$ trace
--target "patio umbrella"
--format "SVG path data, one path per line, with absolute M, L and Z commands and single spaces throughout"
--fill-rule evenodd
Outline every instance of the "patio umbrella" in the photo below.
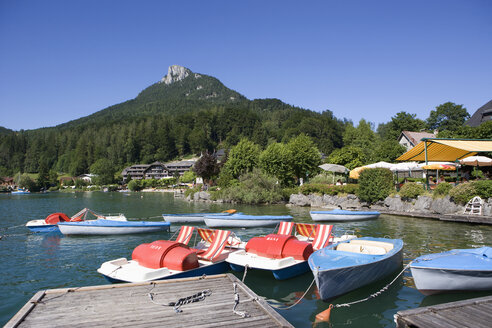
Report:
M 456 167 L 452 165 L 446 164 L 430 164 L 422 166 L 422 169 L 429 170 L 450 170 L 448 171 L 456 170 Z
M 349 170 L 345 167 L 341 165 L 333 164 L 323 164 L 319 166 L 319 167 L 325 171 L 333 172 L 338 173 L 347 173 Z
M 421 166 L 418 163 L 414 162 L 404 162 L 400 163 L 394 164 L 393 165 L 390 169 L 391 171 L 396 172 L 403 172 L 420 171 L 422 170 Z
M 384 168 L 391 169 L 395 164 L 388 163 L 383 161 L 381 161 L 376 163 L 375 163 L 364 166 L 366 168 Z
M 460 160 L 460 163 L 464 165 L 475 166 L 492 166 L 492 159 L 485 156 L 471 156 Z
M 360 172 L 367 168 L 367 167 L 362 166 L 364 167 L 357 167 L 350 171 L 349 176 L 350 178 L 354 179 L 358 179 L 359 177 Z

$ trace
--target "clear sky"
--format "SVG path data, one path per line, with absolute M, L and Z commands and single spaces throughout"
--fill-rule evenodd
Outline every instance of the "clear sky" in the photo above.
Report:
M 250 0 L 246 1 L 146 1 L 98 0 L 68 1 L 0 0 L 0 125 L 15 130 L 52 126 L 93 113 L 106 107 L 135 97 L 140 91 L 163 77 L 169 65 L 178 64 L 196 72 L 213 76 L 248 98 L 278 98 L 287 103 L 315 111 L 332 110 L 337 118 L 348 118 L 356 123 L 362 118 L 375 123 L 388 122 L 398 111 L 407 111 L 424 120 L 437 105 L 449 101 L 464 105 L 470 114 L 492 98 L 492 1 L 487 0 L 333 1 Z

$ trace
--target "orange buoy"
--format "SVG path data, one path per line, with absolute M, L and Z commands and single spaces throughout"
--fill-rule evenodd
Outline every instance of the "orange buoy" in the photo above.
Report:
M 330 318 L 331 310 L 333 307 L 333 306 L 331 303 L 327 309 L 317 314 L 316 317 L 315 316 L 317 322 L 321 321 L 325 321 L 328 322 Z

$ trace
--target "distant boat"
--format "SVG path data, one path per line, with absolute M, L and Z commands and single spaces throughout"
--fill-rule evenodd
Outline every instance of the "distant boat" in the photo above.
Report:
M 308 260 L 311 271 L 312 271 L 322 300 L 327 301 L 334 298 L 383 278 L 396 271 L 402 264 L 402 257 L 403 241 L 399 239 L 376 238 L 368 237 L 363 237 L 331 245 L 313 253 Z
M 121 221 L 102 219 L 98 219 L 96 220 L 90 220 L 79 222 L 59 222 L 58 227 L 63 235 L 103 235 L 126 234 L 145 233 L 161 231 L 169 231 L 170 227 L 170 222 L 138 221 Z
M 32 193 L 27 189 L 23 188 L 19 188 L 10 192 L 12 193 L 10 194 L 28 194 Z
M 218 274 L 226 272 L 230 267 L 225 260 L 230 253 L 238 249 L 226 248 L 231 232 L 223 230 L 210 231 L 206 229 L 196 229 L 203 232 L 202 240 L 195 249 L 186 246 L 190 240 L 193 227 L 183 227 L 176 241 L 166 240 L 158 240 L 151 243 L 138 245 L 132 252 L 132 259 L 120 258 L 103 263 L 97 271 L 111 282 L 138 282 Z M 186 233 L 187 238 L 179 238 Z
M 323 211 L 310 211 L 310 214 L 313 221 L 353 221 L 362 220 L 377 219 L 380 215 L 380 213 L 376 211 L 355 211 L 349 210 L 333 209 L 335 210 Z
M 285 216 L 263 215 L 247 215 L 240 213 L 227 216 L 218 216 L 210 215 L 204 217 L 205 224 L 209 227 L 213 228 L 226 227 L 242 227 L 246 228 L 253 227 L 262 227 L 275 226 L 284 221 L 292 221 L 293 217 L 289 215 Z
M 204 223 L 204 216 L 229 216 L 236 212 L 233 208 L 232 209 L 217 213 L 195 213 L 173 214 L 162 214 L 164 220 L 168 222 L 175 223 Z
M 61 222 L 76 221 L 80 221 L 85 220 L 87 214 L 91 212 L 89 209 L 85 208 L 80 211 L 72 216 L 73 217 L 69 217 L 64 213 L 53 213 L 49 215 L 43 220 L 32 220 L 26 223 L 26 227 L 33 232 L 59 232 L 58 223 Z M 114 219 L 114 216 L 109 216 L 110 219 Z
M 473 249 L 455 249 L 445 252 L 420 256 L 413 261 L 410 266 L 411 272 L 417 289 L 422 293 L 426 295 L 448 292 L 458 292 L 473 291 L 492 290 L 492 247 L 482 247 Z

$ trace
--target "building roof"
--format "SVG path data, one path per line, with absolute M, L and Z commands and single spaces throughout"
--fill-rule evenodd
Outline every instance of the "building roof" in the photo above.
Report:
M 418 144 L 423 138 L 435 138 L 436 136 L 435 134 L 427 132 L 418 132 L 406 131 L 402 131 L 402 132 L 398 140 L 402 140 L 401 139 L 403 135 L 410 141 L 412 146 L 414 146 Z
M 449 161 L 453 162 L 462 158 L 474 155 L 479 152 L 492 152 L 492 139 L 473 140 L 467 139 L 441 139 L 437 138 L 431 139 L 425 139 L 416 146 L 395 160 L 400 161 Z
M 487 121 L 492 120 L 492 100 L 487 103 L 478 109 L 477 110 L 465 123 L 467 125 L 473 127 L 479 126 L 481 124 Z
M 195 161 L 177 161 L 179 162 L 175 162 L 164 164 L 168 167 L 188 166 L 193 166 L 195 163 Z

